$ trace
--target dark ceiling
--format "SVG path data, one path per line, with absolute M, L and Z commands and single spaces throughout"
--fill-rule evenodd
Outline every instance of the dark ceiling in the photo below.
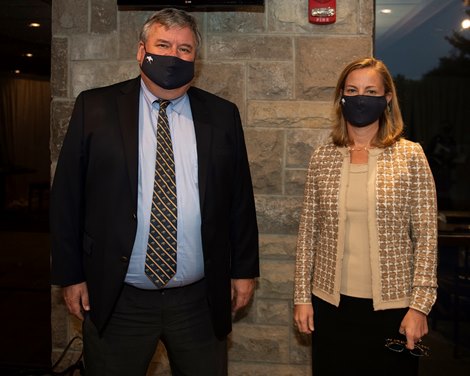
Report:
M 15 71 L 19 70 L 20 74 L 33 75 L 38 75 L 44 77 L 50 77 L 51 43 L 51 6 L 52 0 L 0 0 L 0 74 L 14 74 Z M 38 22 L 41 26 L 36 28 L 28 26 L 32 22 Z M 30 57 L 26 56 L 27 52 L 33 55 Z

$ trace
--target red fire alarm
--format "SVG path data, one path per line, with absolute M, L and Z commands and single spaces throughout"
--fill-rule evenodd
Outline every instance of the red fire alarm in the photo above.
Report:
M 309 0 L 309 22 L 315 24 L 330 24 L 336 22 L 336 0 Z

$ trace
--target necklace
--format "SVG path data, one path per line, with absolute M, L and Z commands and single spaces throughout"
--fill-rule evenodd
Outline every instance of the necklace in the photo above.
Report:
M 367 151 L 374 148 L 374 147 L 369 146 L 357 147 L 352 146 L 348 146 L 348 150 L 351 152 L 352 151 Z

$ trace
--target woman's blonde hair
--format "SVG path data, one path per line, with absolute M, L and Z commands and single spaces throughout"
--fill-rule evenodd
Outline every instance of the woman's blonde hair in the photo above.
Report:
M 372 144 L 377 147 L 383 147 L 390 146 L 401 138 L 404 126 L 393 79 L 388 69 L 383 62 L 372 57 L 355 60 L 346 66 L 340 75 L 335 89 L 334 104 L 335 119 L 331 135 L 333 143 L 338 146 L 347 146 L 351 144 L 347 130 L 346 122 L 343 116 L 340 102 L 343 92 L 346 79 L 351 72 L 358 69 L 372 68 L 381 76 L 386 94 L 391 94 L 391 98 L 386 109 L 379 119 L 379 129 L 375 139 Z

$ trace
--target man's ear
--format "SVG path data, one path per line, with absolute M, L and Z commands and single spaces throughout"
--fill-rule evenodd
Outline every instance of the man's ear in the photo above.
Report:
M 143 42 L 141 41 L 139 41 L 138 46 L 136 58 L 140 65 L 141 64 L 143 59 L 145 55 L 145 47 Z

